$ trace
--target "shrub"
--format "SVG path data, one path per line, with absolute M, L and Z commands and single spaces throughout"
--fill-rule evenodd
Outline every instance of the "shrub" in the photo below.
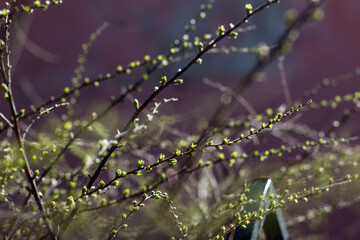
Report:
M 298 12 L 292 9 L 284 10 L 284 30 L 277 40 L 270 43 L 260 40 L 248 48 L 239 48 L 239 42 L 252 35 L 254 17 L 260 17 L 278 7 L 279 0 L 260 1 L 244 4 L 236 22 L 219 26 L 210 33 L 201 31 L 201 24 L 209 22 L 207 15 L 215 14 L 220 4 L 211 0 L 201 5 L 199 11 L 184 29 L 181 37 L 171 43 L 167 51 L 117 66 L 109 73 L 95 75 L 86 71 L 87 61 L 91 48 L 106 30 L 108 22 L 99 27 L 82 46 L 71 83 L 46 101 L 38 105 L 31 103 L 22 108 L 17 107 L 25 104 L 16 98 L 20 91 L 12 67 L 12 45 L 16 38 L 17 20 L 47 9 L 61 8 L 61 0 L 18 3 L 14 0 L 5 3 L 0 13 L 0 25 L 3 33 L 0 43 L 2 92 L 1 109 L 0 175 L 1 187 L 1 234 L 4 239 L 121 239 L 128 238 L 221 239 L 238 227 L 246 228 L 252 221 L 260 220 L 275 209 L 282 208 L 291 237 L 303 239 L 308 228 L 320 226 L 323 218 L 337 209 L 354 205 L 360 198 L 352 196 L 356 190 L 360 157 L 356 128 L 353 120 L 358 114 L 360 92 L 354 89 L 344 94 L 337 90 L 332 94 L 331 90 L 335 87 L 355 80 L 360 73 L 359 69 L 317 82 L 300 96 L 291 96 L 283 60 L 291 53 L 303 25 L 323 19 L 322 1 L 309 1 L 304 9 Z M 218 70 L 229 66 L 212 62 L 224 58 L 223 54 L 232 54 L 235 60 L 245 54 L 250 62 L 254 60 L 254 66 L 244 75 L 230 77 L 241 80 L 234 82 L 205 78 L 201 90 L 189 82 L 188 72 L 195 71 L 204 78 L 210 76 L 213 64 Z M 245 207 L 264 198 L 250 199 L 247 194 L 252 181 L 260 177 L 270 177 L 278 194 L 268 196 L 272 203 L 268 208 L 247 214 Z M 285 95 L 285 102 L 275 106 L 278 100 L 264 101 L 266 93 L 275 96 Z M 264 73 L 275 70 L 280 70 L 280 83 Z M 244 68 L 241 63 L 231 62 L 230 69 Z M 113 83 L 113 89 L 106 89 L 105 82 Z M 255 99 L 256 108 L 245 98 Z M 189 99 L 182 105 L 180 97 Z M 96 97 L 90 100 L 89 93 Z

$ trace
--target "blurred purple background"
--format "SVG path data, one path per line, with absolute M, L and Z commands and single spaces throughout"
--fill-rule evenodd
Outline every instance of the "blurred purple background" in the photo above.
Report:
M 94 77 L 101 73 L 114 72 L 117 65 L 125 65 L 134 60 L 141 60 L 146 53 L 152 56 L 168 52 L 169 43 L 182 36 L 183 28 L 199 11 L 200 1 L 187 0 L 177 4 L 161 0 L 143 3 L 139 1 L 124 2 L 114 1 L 82 1 L 65 1 L 60 6 L 50 7 L 48 11 L 38 11 L 34 14 L 22 16 L 18 24 L 23 31 L 23 35 L 17 35 L 13 47 L 14 82 L 18 85 L 33 86 L 37 95 L 44 100 L 53 95 L 58 95 L 60 89 L 70 85 L 77 57 L 81 50 L 81 45 L 95 29 L 107 21 L 109 26 L 94 44 L 87 59 L 85 76 Z M 324 4 L 325 19 L 320 22 L 308 24 L 303 30 L 290 55 L 286 56 L 285 68 L 291 91 L 294 100 L 305 90 L 324 78 L 352 71 L 358 64 L 360 57 L 358 53 L 360 40 L 359 1 L 353 0 L 337 1 L 329 0 Z M 195 67 L 184 76 L 191 79 L 180 91 L 191 91 L 190 82 L 212 90 L 200 83 L 204 77 L 227 83 L 239 81 L 253 65 L 255 60 L 254 54 L 210 56 L 204 58 L 204 65 Z M 256 17 L 247 25 L 257 25 L 256 30 L 240 36 L 238 40 L 226 43 L 241 47 L 254 47 L 259 42 L 274 43 L 284 29 L 283 14 L 285 9 L 294 8 L 301 10 L 307 1 L 284 1 Z M 221 24 L 234 23 L 243 16 L 243 3 L 228 0 L 215 3 L 214 9 L 208 12 L 208 18 L 199 23 L 198 35 L 208 32 L 212 33 Z M 275 106 L 284 101 L 283 96 L 277 91 L 279 74 L 277 69 L 273 67 L 267 72 L 274 80 L 264 88 L 267 92 L 268 99 L 251 98 L 253 105 L 261 104 L 271 99 Z M 95 97 L 105 95 L 114 88 L 114 81 L 110 81 L 100 89 L 91 92 Z M 32 93 L 29 97 L 20 88 L 15 95 L 19 102 L 35 101 L 40 102 Z M 171 76 L 184 62 L 175 67 L 166 69 L 162 74 Z M 347 85 L 338 87 L 335 91 L 346 91 Z M 254 1 L 254 7 L 262 1 Z M 24 46 L 24 36 L 27 36 L 27 42 Z M 151 80 L 157 81 L 154 76 Z
M 88 76 L 92 79 L 99 74 L 114 73 L 118 64 L 125 66 L 133 60 L 142 60 L 145 55 L 155 56 L 166 53 L 169 48 L 169 43 L 183 35 L 183 28 L 199 11 L 199 6 L 204 1 L 194 0 L 173 1 L 159 0 L 148 1 L 88 0 L 73 1 L 65 0 L 63 4 L 50 7 L 48 11 L 37 10 L 33 15 L 22 15 L 17 23 L 22 32 L 13 32 L 12 59 L 14 71 L 15 96 L 18 108 L 27 107 L 30 103 L 37 105 L 47 100 L 52 95 L 59 95 L 64 87 L 71 86 L 71 80 L 81 46 L 96 28 L 108 21 L 109 26 L 92 46 L 88 57 L 84 76 Z M 285 69 L 292 100 L 298 99 L 306 89 L 310 88 L 323 79 L 352 71 L 360 65 L 360 0 L 327 0 L 324 6 L 325 17 L 323 21 L 307 24 L 302 30 L 299 38 L 295 44 L 292 53 L 285 57 Z M 191 118 L 197 119 L 204 114 L 210 116 L 221 94 L 217 90 L 205 85 L 202 81 L 205 77 L 228 86 L 234 86 L 254 65 L 256 58 L 252 53 L 238 55 L 205 56 L 203 64 L 192 69 L 183 76 L 185 82 L 183 86 L 171 89 L 162 96 L 175 96 L 180 98 L 176 111 L 180 114 L 188 114 L 190 108 Z M 240 35 L 238 40 L 226 41 L 226 45 L 234 45 L 238 47 L 255 47 L 260 41 L 272 45 L 285 29 L 283 18 L 284 11 L 290 8 L 302 10 L 308 1 L 292 0 L 283 1 L 250 21 L 247 25 L 256 25 L 256 30 Z M 280 85 L 279 72 L 274 62 L 266 71 L 266 82 L 257 83 L 245 93 L 245 97 L 260 114 L 266 107 L 275 107 L 285 101 L 284 95 Z M 198 34 L 213 33 L 220 24 L 227 26 L 230 21 L 234 23 L 244 15 L 244 1 L 237 1 L 224 0 L 215 2 L 214 9 L 208 12 L 207 18 L 199 23 Z M 359 224 L 360 208 L 358 203 L 354 212 L 347 209 L 330 215 L 323 229 L 330 239 L 360 239 L 360 229 L 353 229 L 351 234 L 345 234 L 346 226 Z M 107 102 L 110 96 L 119 94 L 121 88 L 135 80 L 131 76 L 108 81 L 98 89 L 90 87 L 82 91 L 80 102 Z M 327 91 L 324 95 L 316 96 L 314 100 L 350 93 L 360 89 L 359 77 L 355 81 L 347 82 Z M 153 75 L 150 79 L 148 87 L 152 88 L 162 75 L 172 76 L 177 68 L 184 66 L 182 62 Z M 0 99 L 0 110 L 7 114 L 8 108 L 3 99 Z M 264 1 L 251 1 L 252 5 L 256 6 Z M 358 126 L 353 134 L 360 135 Z M 359 125 L 354 119 L 353 126 Z M 252 94 L 255 87 L 257 94 Z

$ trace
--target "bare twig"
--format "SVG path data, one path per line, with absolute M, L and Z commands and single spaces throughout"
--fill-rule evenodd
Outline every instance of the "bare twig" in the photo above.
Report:
M 4 116 L 6 115 L 3 115 L 0 111 L 0 117 L 7 123 L 9 127 L 13 128 L 14 127 L 12 123 Z
M 283 91 L 285 97 L 285 101 L 287 106 L 291 106 L 292 103 L 290 91 L 288 83 L 284 66 L 284 62 L 285 56 L 282 56 L 278 58 L 278 62 L 277 66 L 279 70 L 280 76 L 280 80 Z

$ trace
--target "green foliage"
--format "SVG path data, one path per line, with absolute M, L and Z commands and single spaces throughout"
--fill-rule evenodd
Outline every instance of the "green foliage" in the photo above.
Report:
M 0 40 L 2 95 L 1 103 L 10 107 L 10 113 L 0 113 L 0 203 L 4 212 L 0 226 L 1 238 L 8 239 L 76 239 L 81 233 L 81 238 L 144 238 L 148 239 L 163 236 L 173 239 L 222 239 L 237 228 L 246 228 L 251 222 L 263 219 L 277 208 L 282 208 L 293 239 L 301 237 L 301 230 L 295 228 L 299 222 L 311 226 L 338 208 L 355 205 L 360 199 L 351 195 L 359 185 L 360 145 L 349 120 L 358 115 L 360 94 L 358 90 L 343 94 L 338 93 L 330 97 L 321 95 L 322 91 L 355 79 L 360 75 L 359 70 L 325 80 L 308 90 L 294 102 L 274 107 L 266 102 L 262 113 L 237 111 L 232 115 L 232 108 L 239 100 L 244 106 L 243 93 L 249 89 L 259 96 L 261 86 L 256 84 L 259 69 L 263 71 L 272 62 L 290 53 L 301 27 L 309 22 L 322 20 L 325 14 L 320 8 L 323 1 L 312 1 L 301 14 L 292 9 L 284 12 L 284 22 L 289 27 L 273 46 L 260 42 L 253 48 L 241 49 L 235 46 L 242 34 L 251 34 L 246 24 L 253 21 L 253 16 L 271 10 L 278 0 L 267 0 L 257 6 L 247 3 L 242 10 L 239 22 L 221 25 L 210 33 L 202 33 L 197 27 L 199 22 L 205 21 L 211 9 L 215 15 L 218 5 L 211 0 L 201 5 L 198 13 L 185 28 L 180 38 L 171 43 L 168 51 L 152 56 L 146 55 L 140 60 L 129 60 L 128 64 L 118 65 L 109 73 L 85 77 L 88 53 L 107 27 L 107 23 L 98 28 L 81 47 L 73 77 L 66 87 L 59 90 L 58 95 L 37 106 L 28 106 L 18 111 L 13 85 L 11 56 L 12 28 L 21 14 L 36 14 L 40 10 L 56 7 L 63 1 L 37 1 L 24 5 L 8 0 L 6 7 L 0 11 L 0 26 L 4 33 Z M 221 100 L 210 104 L 215 114 L 207 120 L 205 114 L 194 121 L 190 116 L 193 108 L 202 109 L 202 102 L 193 102 L 184 113 L 176 107 L 177 97 L 163 98 L 163 93 L 174 87 L 181 89 L 191 85 L 186 74 L 198 66 L 206 69 L 208 55 L 213 54 L 240 54 L 244 51 L 257 57 L 258 65 L 246 75 L 238 86 L 230 88 L 219 82 L 211 85 L 222 93 Z M 97 87 L 95 91 L 101 91 L 104 81 L 114 81 L 128 77 L 131 82 L 123 81 L 122 90 L 108 101 L 101 99 L 86 105 L 77 103 L 85 89 Z M 252 199 L 248 198 L 249 185 L 253 179 L 264 176 L 272 178 L 278 194 Z M 302 120 L 301 115 L 320 120 L 323 110 L 341 114 L 336 120 L 321 119 L 321 123 L 330 127 L 322 129 L 312 125 L 310 121 Z M 271 200 L 269 208 L 251 212 L 244 211 L 244 207 L 255 202 Z M 182 66 L 176 72 L 168 72 L 166 66 Z M 221 46 L 225 38 L 234 46 L 230 47 Z M 118 106 L 124 106 L 125 114 L 119 110 Z

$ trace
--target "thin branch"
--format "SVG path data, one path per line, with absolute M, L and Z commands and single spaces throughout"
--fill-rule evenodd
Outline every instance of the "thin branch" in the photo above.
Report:
M 40 114 L 34 119 L 32 121 L 26 128 L 24 133 L 23 134 L 22 138 L 23 144 L 25 143 L 25 139 L 28 132 L 32 126 L 36 121 L 37 120 L 39 120 L 43 115 L 48 114 L 55 110 L 55 109 L 63 106 L 67 106 L 70 104 L 67 102 L 64 103 L 56 104 L 53 106 L 44 110 L 45 111 L 40 112 Z
M 255 116 L 257 115 L 256 111 L 251 105 L 244 97 L 235 95 L 234 91 L 230 88 L 223 85 L 221 83 L 215 82 L 207 78 L 206 78 L 202 81 L 207 85 L 217 89 L 222 92 L 225 93 L 231 94 L 240 104 L 242 104 L 251 115 Z
M 4 116 L 6 115 L 3 115 L 0 111 L 0 117 L 7 123 L 9 127 L 13 128 L 14 127 L 12 123 Z
M 281 85 L 282 87 L 285 98 L 285 101 L 287 106 L 291 106 L 291 102 L 292 103 L 290 91 L 288 83 L 284 66 L 284 62 L 285 56 L 282 56 L 278 58 L 278 62 L 277 66 L 279 70 L 280 76 Z

